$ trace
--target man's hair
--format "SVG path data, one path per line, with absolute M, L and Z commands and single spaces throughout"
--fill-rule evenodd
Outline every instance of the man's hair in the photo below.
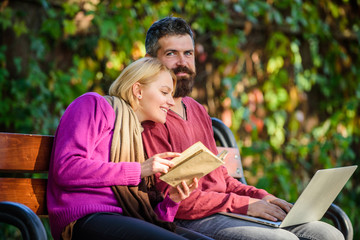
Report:
M 111 85 L 109 89 L 109 96 L 116 96 L 121 98 L 131 105 L 133 108 L 137 108 L 136 98 L 132 91 L 132 86 L 137 82 L 145 86 L 153 82 L 158 78 L 154 78 L 162 71 L 169 72 L 173 80 L 173 86 L 176 90 L 176 77 L 172 70 L 169 69 L 164 65 L 156 58 L 144 57 L 132 63 L 124 69 L 115 81 Z
M 190 27 L 184 19 L 175 17 L 166 17 L 153 23 L 151 27 L 147 31 L 145 43 L 146 53 L 153 57 L 157 57 L 157 53 L 160 47 L 158 42 L 161 37 L 168 36 L 184 35 L 188 34 L 191 38 L 194 44 L 193 32 Z

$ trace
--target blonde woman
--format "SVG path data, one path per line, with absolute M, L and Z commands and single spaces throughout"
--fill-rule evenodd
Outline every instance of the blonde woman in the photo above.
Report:
M 129 65 L 112 84 L 109 90 L 109 96 L 103 97 L 96 93 L 87 93 L 74 100 L 66 110 L 61 119 L 56 132 L 50 165 L 47 196 L 47 200 L 51 230 L 54 239 L 185 239 L 168 230 L 174 230 L 173 220 L 181 200 L 185 199 L 199 185 L 196 178 L 189 186 L 183 183 L 181 187 L 171 189 L 166 196 L 152 194 L 154 201 L 150 202 L 147 191 L 151 185 L 151 178 L 156 173 L 166 173 L 173 165 L 167 159 L 179 156 L 178 153 L 168 152 L 162 153 L 145 160 L 141 136 L 141 122 L 150 121 L 165 123 L 168 110 L 174 103 L 172 96 L 176 83 L 174 74 L 159 61 L 153 58 L 143 58 Z

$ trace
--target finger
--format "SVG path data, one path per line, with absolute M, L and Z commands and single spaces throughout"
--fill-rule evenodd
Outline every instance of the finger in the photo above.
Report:
M 290 210 L 293 206 L 293 204 L 292 203 L 288 203 L 287 201 L 287 205 L 289 210 L 290 212 Z
M 194 178 L 192 183 L 189 185 L 190 191 L 192 191 L 197 188 L 198 188 L 198 179 L 196 178 Z
M 280 207 L 287 213 L 288 213 L 292 207 L 292 204 L 286 202 Z
M 176 188 L 179 196 L 181 200 L 185 199 L 186 198 L 182 188 L 180 184 L 176 187 Z
M 174 165 L 175 164 L 171 161 L 166 159 L 163 159 L 159 157 L 154 157 L 153 162 L 154 160 L 154 164 L 159 164 L 164 165 L 168 167 L 173 167 Z
M 278 219 L 270 214 L 266 213 L 262 213 L 260 217 L 266 219 L 267 220 L 274 221 L 274 222 L 278 221 Z
M 270 205 L 267 209 L 266 213 L 278 219 L 279 220 L 283 220 L 285 218 L 286 214 L 286 212 L 278 206 L 276 205 L 270 204 Z
M 158 169 L 157 173 L 158 172 L 165 174 L 169 171 L 169 167 L 165 166 L 158 168 Z
M 174 152 L 163 152 L 165 153 L 161 153 L 154 155 L 154 157 L 156 156 L 162 158 L 171 158 L 178 157 L 182 154 Z
M 281 199 L 277 199 L 277 200 L 272 202 L 272 203 L 277 205 L 278 206 L 286 212 L 289 212 L 292 206 L 292 204 L 291 204 L 286 201 Z
M 185 196 L 188 196 L 190 194 L 190 190 L 188 186 L 185 181 L 182 181 L 181 184 L 182 190 Z
M 168 160 L 165 160 L 161 159 L 163 160 L 156 159 L 158 160 L 154 160 L 151 164 L 152 164 L 151 167 L 151 171 L 154 173 L 152 174 L 157 173 L 162 173 L 164 174 L 168 172 L 170 167 L 168 163 L 167 165 Z

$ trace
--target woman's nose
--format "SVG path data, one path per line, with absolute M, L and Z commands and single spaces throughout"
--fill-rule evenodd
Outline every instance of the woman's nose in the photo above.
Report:
M 167 104 L 171 107 L 175 105 L 175 104 L 174 100 L 172 96 L 171 95 L 168 99 Z

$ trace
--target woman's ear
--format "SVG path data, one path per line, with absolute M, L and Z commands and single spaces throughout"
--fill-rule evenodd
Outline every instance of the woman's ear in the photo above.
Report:
M 137 83 L 133 84 L 132 89 L 133 94 L 136 100 L 137 98 L 138 100 L 142 98 L 142 88 L 140 83 L 139 82 L 135 82 Z

